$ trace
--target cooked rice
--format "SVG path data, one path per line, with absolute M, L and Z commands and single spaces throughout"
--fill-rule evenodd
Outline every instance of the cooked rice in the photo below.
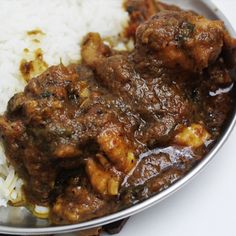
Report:
M 15 93 L 23 90 L 26 83 L 21 76 L 19 69 L 19 65 L 22 59 L 32 60 L 33 53 L 36 49 L 41 48 L 43 52 L 44 60 L 49 66 L 57 64 L 61 62 L 66 65 L 70 63 L 80 60 L 80 44 L 85 34 L 89 32 L 99 32 L 103 37 L 112 36 L 116 37 L 123 29 L 129 17 L 122 7 L 122 0 L 50 0 L 2 0 L 0 3 L 0 33 L 0 111 L 0 115 L 5 111 L 8 101 Z M 0 146 L 0 206 L 6 206 L 8 201 L 17 202 L 22 201 L 21 187 L 23 183 L 17 176 L 13 167 L 7 161 L 2 146 Z M 30 35 L 26 32 L 39 29 L 42 33 Z M 40 207 L 36 208 L 41 212 L 46 210 Z M 117 48 L 122 48 L 123 44 L 119 44 Z

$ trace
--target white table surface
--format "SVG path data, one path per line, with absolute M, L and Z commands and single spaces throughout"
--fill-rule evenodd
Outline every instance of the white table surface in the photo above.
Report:
M 131 218 L 118 236 L 194 236 L 236 236 L 236 127 L 225 145 L 206 168 L 182 189 L 170 197 L 150 209 L 143 212 Z M 222 11 L 230 21 L 236 30 L 236 0 L 212 0 Z

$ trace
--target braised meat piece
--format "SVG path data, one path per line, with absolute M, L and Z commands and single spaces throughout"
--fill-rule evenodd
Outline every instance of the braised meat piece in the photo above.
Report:
M 234 88 L 234 82 L 229 71 L 222 58 L 215 63 L 209 67 L 205 73 L 198 77 L 195 83 L 189 84 L 190 88 L 193 92 L 192 93 L 193 100 L 195 104 L 198 104 L 197 108 L 197 112 L 201 117 L 205 124 L 211 132 L 212 135 L 215 135 L 215 138 L 220 135 L 222 125 L 227 118 L 230 112 L 231 107 L 233 107 L 235 97 L 233 97 L 229 92 Z M 203 101 L 202 97 L 206 97 Z
M 135 149 L 135 142 L 130 140 L 133 136 L 132 131 L 128 127 L 132 127 L 131 121 L 126 116 L 121 123 L 118 119 L 122 119 L 121 111 L 116 110 L 112 96 L 107 96 L 101 97 L 104 92 L 102 89 L 99 90 L 95 82 L 89 81 L 94 78 L 92 71 L 86 67 L 83 66 L 67 68 L 62 65 L 50 68 L 46 72 L 37 78 L 30 81 L 26 88 L 24 93 L 16 94 L 9 102 L 7 115 L 1 118 L 0 125 L 1 129 L 4 133 L 3 138 L 5 143 L 9 146 L 8 153 L 10 159 L 23 175 L 27 175 L 29 183 L 26 186 L 26 190 L 32 201 L 39 202 L 43 204 L 48 202 L 49 195 L 53 188 L 55 179 L 58 173 L 63 169 L 75 168 L 81 165 L 89 152 L 95 153 L 100 151 L 105 153 L 110 161 L 117 165 L 117 169 L 127 173 L 132 168 L 135 163 L 135 158 L 133 153 Z M 116 115 L 119 111 L 119 117 Z
M 137 42 L 136 47 L 139 52 L 141 51 L 144 55 L 151 55 L 162 61 L 165 66 L 172 68 L 180 67 L 182 69 L 189 71 L 201 71 L 216 61 L 224 48 L 235 48 L 236 44 L 236 41 L 230 39 L 227 31 L 225 30 L 223 22 L 219 21 L 212 21 L 191 12 L 177 11 L 167 11 L 165 12 L 160 12 L 138 28 L 136 34 L 136 40 Z
M 161 11 L 168 10 L 173 10 L 178 11 L 182 10 L 178 7 L 174 5 L 166 4 L 156 0 L 126 0 L 124 6 L 130 17 L 129 23 L 128 26 L 125 31 L 125 35 L 129 38 L 131 38 L 135 39 L 135 35 L 137 27 L 141 24 L 143 23 L 155 14 Z
M 91 214 L 93 214 L 93 217 L 98 217 L 111 212 L 111 209 L 115 207 L 114 203 L 104 200 L 98 197 L 89 186 L 89 184 L 86 179 L 84 179 L 79 175 L 75 175 L 68 180 L 68 187 L 64 190 L 63 194 L 58 197 L 52 209 L 51 213 L 51 217 L 54 224 L 64 224 L 68 222 L 75 223 L 82 221 L 85 221 L 91 219 Z
M 221 21 L 211 21 L 199 15 L 153 1 L 131 0 L 125 4 L 132 15 L 132 21 L 136 21 L 132 27 L 137 30 L 134 51 L 119 52 L 106 45 L 98 33 L 89 33 L 84 39 L 81 52 L 82 62 L 67 67 L 60 65 L 51 67 L 43 74 L 30 80 L 24 91 L 13 96 L 9 102 L 6 113 L 0 117 L 0 131 L 8 158 L 25 182 L 24 189 L 28 204 L 50 206 L 50 221 L 55 224 L 76 223 L 115 212 L 145 199 L 163 190 L 181 178 L 205 156 L 219 137 L 234 106 L 234 82 L 229 68 L 235 67 L 235 58 L 236 42 L 229 35 Z
M 178 123 L 188 119 L 189 112 L 191 109 L 191 102 L 181 85 L 172 80 L 173 77 L 169 74 L 161 72 L 158 78 L 150 74 L 150 68 L 144 70 L 140 73 L 137 68 L 137 64 L 132 54 L 130 55 L 114 55 L 106 56 L 103 49 L 105 46 L 97 34 L 91 33 L 85 38 L 82 49 L 82 56 L 84 62 L 96 71 L 97 79 L 101 84 L 114 94 L 121 98 L 125 101 L 129 101 L 130 108 L 134 114 L 138 114 L 146 124 L 140 123 L 145 126 L 135 135 L 137 139 L 146 144 L 152 142 L 154 138 L 155 141 L 162 142 L 163 138 L 166 142 L 166 140 Z M 161 67 L 159 65 L 159 70 L 163 71 Z M 92 56 L 87 57 L 87 55 L 94 55 Z
M 125 9 L 126 9 L 130 16 L 130 22 L 128 27 L 125 33 L 127 37 L 134 37 L 135 35 L 136 30 L 139 25 L 144 22 L 152 16 L 157 12 L 157 6 L 155 0 L 127 0 L 124 5 Z

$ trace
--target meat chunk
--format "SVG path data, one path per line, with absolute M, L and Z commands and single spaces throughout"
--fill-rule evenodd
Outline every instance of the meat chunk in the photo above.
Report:
M 145 23 L 139 26 L 136 33 L 136 48 L 139 53 L 143 53 L 143 55 L 152 55 L 159 60 L 161 60 L 167 67 L 174 68 L 178 68 L 189 71 L 201 71 L 209 65 L 215 62 L 224 48 L 235 48 L 236 44 L 236 40 L 228 39 L 229 36 L 227 31 L 225 30 L 223 22 L 219 21 L 212 21 L 191 12 L 177 11 L 168 11 L 164 12 L 160 12 Z
M 81 53 L 84 63 L 91 66 L 95 64 L 93 63 L 96 63 L 96 60 L 102 59 L 102 58 L 110 55 L 111 53 L 110 48 L 104 44 L 99 34 L 97 33 L 90 33 L 84 38 L 83 42 L 83 46 L 81 52 Z
M 234 98 L 228 92 L 232 90 L 234 86 L 233 79 L 222 58 L 221 57 L 218 61 L 211 66 L 200 76 L 198 76 L 198 80 L 195 80 L 195 83 L 189 84 L 191 88 L 190 91 L 192 90 L 192 94 L 191 94 L 194 104 L 199 104 L 195 108 L 196 115 L 202 124 L 202 121 L 206 129 L 211 132 L 211 139 L 215 139 L 221 131 L 222 123 L 225 122 L 230 113 L 229 107 L 231 107 L 233 103 Z
M 85 188 L 78 186 L 71 186 L 66 190 L 64 194 L 58 197 L 52 209 L 51 216 L 54 224 L 66 224 L 70 223 L 70 224 L 78 222 L 85 221 L 89 219 L 98 217 L 108 213 L 110 205 L 105 201 L 97 197 L 95 194 L 91 193 Z
M 130 56 L 117 54 L 119 55 L 104 56 L 99 49 L 103 47 L 96 44 L 103 44 L 102 40 L 97 40 L 97 35 L 90 33 L 86 38 L 82 46 L 82 51 L 83 61 L 95 70 L 97 76 L 96 79 L 106 87 L 110 91 L 125 101 L 129 101 L 129 106 L 133 114 L 138 114 L 146 124 L 139 124 L 143 126 L 139 133 L 136 137 L 142 142 L 147 143 L 154 143 L 158 140 L 166 140 L 172 136 L 170 134 L 180 120 L 187 119 L 190 109 L 190 102 L 183 88 L 178 84 L 170 79 L 170 75 L 162 73 L 159 78 L 150 73 L 150 67 L 146 68 L 140 72 L 138 69 L 132 54 Z M 91 51 L 93 49 L 93 61 L 91 61 L 86 58 L 87 52 Z
M 139 74 L 135 67 L 135 63 L 132 57 L 128 57 L 124 55 L 114 55 L 106 57 L 102 55 L 99 50 L 93 53 L 93 62 L 88 62 L 86 57 L 82 59 L 90 66 L 95 69 L 98 76 L 99 81 L 105 86 L 121 97 L 129 99 L 132 104 L 133 102 L 133 107 L 137 112 L 145 115 L 145 113 L 157 115 L 165 113 L 167 111 L 174 114 L 181 114 L 185 113 L 186 105 L 187 107 L 186 100 L 182 98 L 182 93 L 177 85 L 168 80 L 167 75 L 162 75 L 164 78 L 157 79 L 150 76 L 147 71 L 142 74 Z M 93 46 L 98 43 L 93 34 L 90 33 L 88 38 L 85 41 L 82 48 L 83 53 L 82 56 L 86 56 L 86 50 L 90 51 L 90 47 L 95 48 L 100 48 L 103 46 Z M 165 100 L 161 98 L 165 96 Z M 170 96 L 166 96 L 167 93 Z
M 174 168 L 181 170 L 187 169 L 191 166 L 192 162 L 195 162 L 199 157 L 199 153 L 196 152 L 189 147 L 183 147 L 175 145 L 171 147 L 157 148 L 146 152 L 142 154 L 142 158 L 133 172 L 129 177 L 127 181 L 126 186 L 132 185 L 137 186 L 145 185 L 146 182 L 152 179 L 159 177 L 163 174 L 168 170 Z
M 130 16 L 130 21 L 128 26 L 126 30 L 126 36 L 129 37 L 134 37 L 135 35 L 136 30 L 139 25 L 144 22 L 152 16 L 157 12 L 157 7 L 155 1 L 156 0 L 126 0 L 124 6 Z
M 180 11 L 182 10 L 178 7 L 174 5 L 167 4 L 156 0 L 126 0 L 124 6 L 130 17 L 129 23 L 127 29 L 126 27 L 125 33 L 126 37 L 135 39 L 135 35 L 137 27 L 153 16 L 155 14 L 161 11 L 170 10 Z
M 123 112 L 119 110 L 112 104 L 114 99 L 110 96 L 101 97 L 104 91 L 102 89 L 98 90 L 98 85 L 90 80 L 94 79 L 88 68 L 81 66 L 77 68 L 73 67 L 67 68 L 61 65 L 56 67 L 52 67 L 39 77 L 32 79 L 26 87 L 24 93 L 16 94 L 9 102 L 7 116 L 0 119 L 0 128 L 2 133 L 4 133 L 3 138 L 9 152 L 9 157 L 13 163 L 19 170 L 27 180 L 26 190 L 28 197 L 31 201 L 40 204 L 44 204 L 49 201 L 51 191 L 53 190 L 56 177 L 61 170 L 77 168 L 82 164 L 89 153 L 96 156 L 96 153 L 104 152 L 113 165 L 119 170 L 126 172 L 130 171 L 134 167 L 136 159 L 132 150 L 135 150 L 130 120 L 126 118 L 121 123 L 118 119 L 117 114 L 122 118 Z M 112 194 L 117 194 L 118 189 L 109 192 Z M 108 127 L 113 127 L 114 133 L 110 132 Z M 117 181 L 113 181 L 110 185 L 114 186 Z M 123 135 L 118 138 L 117 132 Z M 129 127 L 125 130 L 125 126 Z

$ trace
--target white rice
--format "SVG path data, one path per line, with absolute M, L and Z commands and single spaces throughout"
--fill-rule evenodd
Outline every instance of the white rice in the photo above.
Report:
M 24 52 L 25 48 L 29 49 L 30 53 L 40 47 L 43 52 L 44 60 L 49 66 L 57 64 L 61 61 L 66 65 L 72 62 L 77 62 L 80 58 L 80 43 L 84 36 L 89 32 L 98 32 L 104 37 L 116 36 L 122 31 L 128 20 L 128 16 L 122 7 L 122 0 L 27 0 L 1 0 L 0 3 L 0 90 L 0 114 L 4 113 L 8 101 L 15 93 L 23 90 L 26 83 L 21 77 L 19 69 L 19 64 L 22 59 L 30 59 Z M 21 197 L 20 189 L 22 185 L 22 181 L 17 177 L 13 167 L 8 164 L 3 151 L 2 146 L 0 146 L 0 206 L 6 206 L 8 201 L 19 201 Z M 39 29 L 45 34 L 37 36 L 38 42 L 33 42 L 36 36 L 29 36 L 26 32 Z M 43 209 L 39 208 L 40 212 Z

